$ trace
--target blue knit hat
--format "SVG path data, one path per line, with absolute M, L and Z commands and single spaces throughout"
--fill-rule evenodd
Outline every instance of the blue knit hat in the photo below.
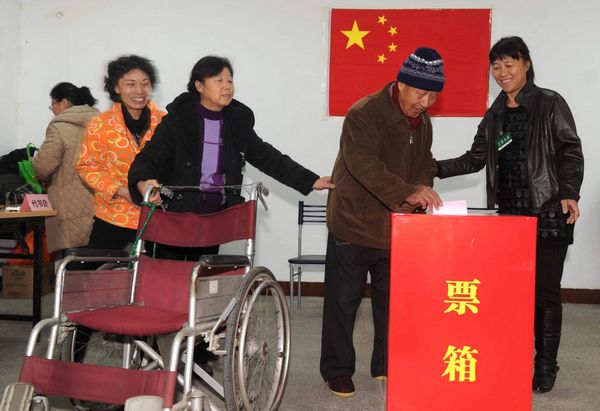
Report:
M 437 51 L 431 48 L 421 47 L 415 50 L 403 63 L 397 77 L 398 81 L 415 88 L 423 90 L 440 92 L 443 88 L 445 79 L 443 68 L 443 62 L 442 58 Z

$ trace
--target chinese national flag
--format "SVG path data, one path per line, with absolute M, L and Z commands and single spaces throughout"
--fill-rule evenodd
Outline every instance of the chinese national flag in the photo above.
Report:
M 436 102 L 429 110 L 430 115 L 452 117 L 483 116 L 487 105 L 491 13 L 490 9 L 422 9 L 400 10 L 344 9 L 333 9 L 331 13 L 329 93 L 329 116 L 344 116 L 348 109 L 359 99 L 382 88 L 386 82 L 394 80 L 403 62 L 416 48 L 424 46 L 436 49 L 444 59 L 445 85 Z

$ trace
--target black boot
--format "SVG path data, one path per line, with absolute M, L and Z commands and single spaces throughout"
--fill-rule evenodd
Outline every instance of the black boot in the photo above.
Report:
M 535 308 L 535 323 L 534 327 L 535 335 L 535 347 L 536 351 L 535 360 L 535 370 L 533 380 L 533 388 L 534 392 L 543 393 L 552 390 L 556 379 L 556 374 L 559 368 L 557 364 L 557 355 L 560 342 L 562 318 L 562 307 L 556 308 Z

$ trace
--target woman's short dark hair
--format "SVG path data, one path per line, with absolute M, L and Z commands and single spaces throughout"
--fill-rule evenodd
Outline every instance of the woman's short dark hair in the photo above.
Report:
M 127 56 L 122 56 L 108 63 L 107 74 L 104 80 L 105 85 L 104 88 L 109 94 L 110 99 L 115 102 L 120 102 L 120 96 L 115 91 L 118 81 L 127 73 L 135 69 L 139 69 L 148 75 L 152 88 L 158 80 L 158 75 L 152 61 L 143 57 L 135 55 L 131 55 Z
M 81 105 L 85 105 L 94 106 L 97 101 L 92 95 L 88 87 L 82 86 L 83 87 L 78 87 L 68 82 L 62 82 L 55 85 L 50 92 L 50 96 L 54 101 L 59 102 L 66 99 L 71 102 L 74 106 Z
M 490 64 L 493 64 L 495 61 L 504 57 L 509 57 L 517 60 L 522 60 L 529 63 L 529 68 L 526 74 L 526 78 L 529 82 L 534 80 L 534 72 L 533 63 L 531 59 L 529 50 L 523 39 L 517 36 L 503 37 L 494 44 L 489 53 L 489 58 Z
M 195 81 L 200 81 L 202 84 L 206 78 L 214 76 L 222 72 L 224 68 L 228 68 L 233 76 L 233 69 L 231 63 L 227 58 L 216 56 L 205 56 L 196 63 L 192 69 L 187 87 L 189 92 L 195 94 L 199 94 L 195 86 Z

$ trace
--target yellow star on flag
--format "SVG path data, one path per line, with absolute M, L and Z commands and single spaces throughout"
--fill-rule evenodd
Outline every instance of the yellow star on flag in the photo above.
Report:
M 388 31 L 388 33 L 392 36 L 396 35 L 397 33 L 397 27 L 393 26 L 392 25 Z
M 378 24 L 380 24 L 384 25 L 387 20 L 385 17 L 385 15 L 381 16 L 378 16 Z
M 356 20 L 354 20 L 352 30 L 344 30 L 340 32 L 345 35 L 348 39 L 347 43 L 346 48 L 347 49 L 353 45 L 358 45 L 361 49 L 365 49 L 363 42 L 363 38 L 371 32 L 369 31 L 361 31 L 359 28 Z
M 392 43 L 387 46 L 388 47 L 390 52 L 396 52 L 397 46 L 396 44 L 392 42 Z
M 378 58 L 377 62 L 384 64 L 386 59 L 387 59 L 384 54 L 382 54 L 377 56 Z

